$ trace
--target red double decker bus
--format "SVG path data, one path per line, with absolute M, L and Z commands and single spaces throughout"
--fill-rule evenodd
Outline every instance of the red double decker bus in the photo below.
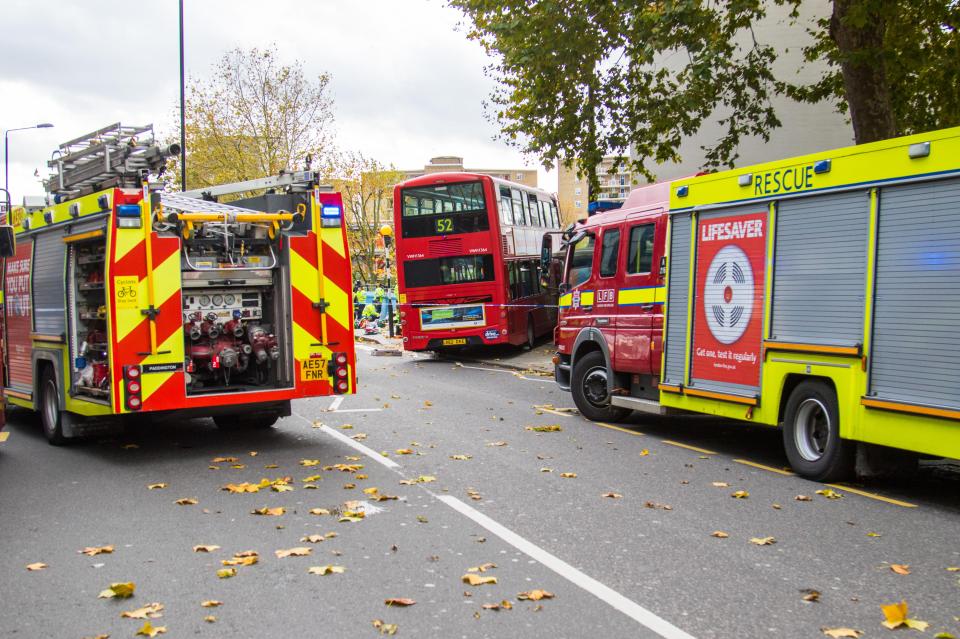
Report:
M 556 289 L 542 286 L 538 270 L 541 239 L 546 231 L 560 229 L 559 213 L 554 196 L 544 191 L 478 173 L 437 173 L 410 179 L 395 186 L 394 207 L 399 303 L 404 349 L 416 351 L 506 343 L 531 346 L 537 337 L 551 332 L 556 322 Z

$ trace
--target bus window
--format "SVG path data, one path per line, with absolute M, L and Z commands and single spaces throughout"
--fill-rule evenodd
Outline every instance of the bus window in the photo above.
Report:
M 600 277 L 611 277 L 616 274 L 618 261 L 619 250 L 620 230 L 615 228 L 611 228 L 604 231 L 602 241 L 600 272 Z
M 531 221 L 530 222 L 531 226 L 542 226 L 542 221 L 540 218 L 540 212 L 538 206 L 538 200 L 535 194 L 529 192 L 528 197 L 528 202 Z
M 523 203 L 520 192 L 516 189 L 512 189 L 512 206 L 514 214 L 514 224 L 519 225 L 526 225 Z
M 647 273 L 651 272 L 654 243 L 654 224 L 646 224 L 632 227 L 630 233 L 630 238 L 627 265 L 627 274 Z
M 535 294 L 535 269 L 533 263 L 529 261 L 524 261 L 519 264 L 520 270 L 520 286 L 519 297 L 525 297 Z
M 558 229 L 561 227 L 558 214 L 557 208 L 555 203 L 551 200 L 549 204 L 551 223 L 553 228 Z
M 510 262 L 507 264 L 510 295 L 511 299 L 516 299 L 519 295 L 518 267 L 517 262 Z
M 586 281 L 590 278 L 593 263 L 595 239 L 592 235 L 585 236 L 572 247 L 570 254 L 567 284 L 572 287 L 576 286 Z
M 406 286 L 410 288 L 441 285 L 494 281 L 493 258 L 489 255 L 478 255 L 433 259 L 411 260 L 404 263 L 404 273 Z

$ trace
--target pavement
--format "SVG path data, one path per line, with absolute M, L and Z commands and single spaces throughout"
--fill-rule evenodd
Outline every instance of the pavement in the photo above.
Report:
M 869 637 L 888 636 L 880 606 L 906 600 L 911 618 L 929 622 L 928 637 L 944 631 L 960 636 L 957 525 L 960 514 L 960 483 L 950 475 L 931 473 L 852 486 L 826 486 L 787 474 L 777 431 L 708 418 L 635 418 L 619 424 L 591 423 L 572 412 L 569 394 L 559 390 L 550 378 L 492 364 L 417 355 L 375 356 L 385 345 L 358 343 L 361 389 L 356 396 L 313 398 L 294 402 L 295 415 L 264 431 L 218 431 L 209 420 L 163 422 L 119 436 L 56 448 L 45 444 L 36 419 L 23 412 L 11 414 L 8 440 L 0 448 L 0 634 L 4 637 L 132 637 L 145 621 L 120 616 L 155 602 L 165 606 L 152 625 L 166 627 L 168 637 L 380 637 L 374 621 L 398 625 L 397 637 L 823 637 L 822 629 L 849 628 Z M 222 580 L 216 573 L 239 552 L 258 551 L 259 561 Z M 113 582 L 135 582 L 135 596 L 125 600 L 97 598 Z M 256 493 L 231 493 L 224 486 L 257 483 L 268 480 Z M 77 551 L 109 544 L 113 553 L 88 556 Z M 342 566 L 343 573 L 309 574 L 309 567 Z M 283 515 L 254 515 L 254 509 L 283 507 Z M 276 552 L 303 548 L 309 555 L 278 557 Z M 416 601 L 407 607 L 384 604 L 396 598 Z M 220 546 L 207 553 L 193 551 L 200 544 Z

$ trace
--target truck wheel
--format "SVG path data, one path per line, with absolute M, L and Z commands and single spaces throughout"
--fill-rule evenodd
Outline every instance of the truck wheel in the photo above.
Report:
M 67 440 L 63 433 L 63 424 L 66 416 L 60 409 L 60 399 L 55 374 L 52 367 L 46 366 L 41 377 L 40 392 L 40 408 L 42 428 L 47 439 L 51 445 L 60 446 L 65 444 Z
M 571 390 L 576 406 L 582 415 L 593 421 L 622 421 L 632 412 L 627 408 L 611 406 L 608 388 L 608 372 L 602 352 L 593 351 L 576 360 L 573 371 L 571 383 Z
M 783 430 L 784 448 L 791 467 L 801 476 L 816 481 L 838 481 L 851 475 L 854 467 L 855 443 L 840 438 L 838 402 L 834 390 L 824 383 L 810 380 L 800 383 L 791 394 L 786 406 Z

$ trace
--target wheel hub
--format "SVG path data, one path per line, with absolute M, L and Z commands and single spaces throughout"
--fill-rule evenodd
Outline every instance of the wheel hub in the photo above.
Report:
M 829 436 L 833 426 L 830 421 L 829 413 L 826 407 L 820 400 L 813 398 L 807 398 L 798 406 L 794 435 L 797 450 L 803 459 L 810 462 L 815 462 L 821 459 L 825 453 Z
M 586 399 L 592 404 L 599 407 L 603 407 L 607 405 L 609 401 L 607 378 L 606 370 L 600 368 L 594 368 L 587 372 L 583 381 L 583 393 Z

